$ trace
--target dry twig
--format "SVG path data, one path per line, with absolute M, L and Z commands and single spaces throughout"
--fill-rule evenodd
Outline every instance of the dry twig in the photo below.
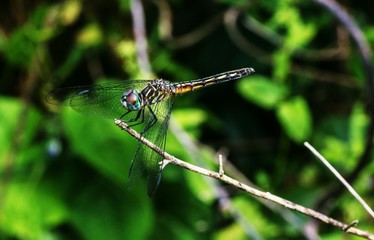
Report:
M 260 198 L 265 199 L 290 209 L 294 210 L 311 217 L 321 221 L 327 224 L 337 227 L 346 232 L 352 234 L 374 240 L 374 234 L 373 234 L 351 226 L 350 224 L 346 224 L 329 217 L 311 209 L 299 205 L 287 200 L 274 195 L 268 192 L 264 192 L 256 189 L 234 179 L 226 175 L 199 167 L 183 161 L 165 152 L 151 142 L 141 136 L 141 135 L 131 128 L 124 122 L 120 120 L 116 119 L 115 124 L 127 132 L 138 140 L 145 144 L 153 150 L 164 157 L 163 164 L 164 168 L 168 163 L 179 166 L 186 169 L 209 177 L 214 178 L 234 187 L 241 190 Z

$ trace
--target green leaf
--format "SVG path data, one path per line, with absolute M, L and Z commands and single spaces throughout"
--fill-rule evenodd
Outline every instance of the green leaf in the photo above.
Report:
M 125 196 L 122 190 L 109 185 L 105 182 L 94 182 L 90 187 L 83 190 L 74 200 L 72 204 L 72 220 L 75 227 L 85 239 L 95 240 L 108 239 L 148 239 L 152 227 L 154 222 L 154 216 L 149 199 L 142 194 L 134 195 L 133 194 Z
M 40 154 L 43 150 L 43 144 L 33 141 L 42 120 L 41 114 L 29 105 L 23 112 L 23 102 L 12 98 L 0 97 L 0 112 L 4 113 L 0 119 L 0 141 L 1 148 L 0 149 L 0 168 L 4 166 L 6 157 L 10 150 L 12 142 L 16 136 L 20 138 L 18 153 L 16 157 L 15 166 L 21 166 L 26 163 L 34 161 L 36 159 L 41 159 L 39 158 L 45 154 Z
M 6 163 L 5 162 L 6 157 L 10 149 L 12 136 L 14 136 L 15 130 L 16 121 L 13 120 L 19 118 L 21 110 L 21 106 L 20 102 L 15 99 L 1 97 L 0 100 L 0 112 L 4 113 L 0 119 L 0 146 L 1 144 L 0 153 L 0 168 L 4 168 Z
M 26 69 L 34 62 L 33 57 L 35 56 L 37 49 L 39 43 L 48 40 L 55 35 L 55 30 L 45 25 L 49 25 L 45 23 L 45 18 L 48 17 L 49 9 L 45 5 L 41 5 L 36 8 L 36 11 L 32 11 L 27 22 L 18 28 L 14 31 L 12 33 L 6 42 L 1 45 L 3 45 L 4 55 L 7 61 L 14 65 L 22 67 Z
M 291 139 L 297 142 L 301 142 L 307 139 L 311 133 L 312 127 L 312 121 L 309 108 L 304 98 L 300 97 L 295 97 L 285 102 L 282 102 L 277 109 L 277 116 L 284 130 Z
M 197 226 L 200 224 L 204 227 L 205 221 L 200 219 L 192 222 L 188 222 L 191 224 L 185 224 L 190 216 L 180 217 L 176 214 L 164 214 L 157 217 L 157 229 L 154 233 L 149 239 L 171 239 L 186 240 L 207 239 L 203 237 L 204 235 Z M 194 223 L 195 227 L 191 227 Z M 183 206 L 186 207 L 188 206 Z
M 243 240 L 248 239 L 248 237 L 245 232 L 244 230 L 238 223 L 234 222 L 228 226 L 215 232 L 213 240 L 223 240 L 232 239 Z
M 155 72 L 163 72 L 167 73 L 170 77 L 170 79 L 168 80 L 179 81 L 195 79 L 198 77 L 191 69 L 187 68 L 183 65 L 177 63 L 174 58 L 174 55 L 172 54 L 168 51 L 163 48 L 159 48 L 161 49 L 154 49 L 154 58 L 151 59 L 151 63 L 153 68 Z M 127 61 L 126 64 L 128 64 Z
M 274 79 L 278 79 L 280 82 L 284 82 L 285 79 L 287 79 L 287 77 L 290 71 L 291 63 L 291 55 L 287 49 L 283 49 L 281 50 L 276 52 L 273 56 L 273 65 L 277 67 L 274 68 L 273 77 Z
M 81 29 L 81 30 L 77 36 L 77 44 L 81 47 L 86 48 L 90 48 L 98 46 L 102 43 L 103 39 L 103 32 L 102 34 L 100 27 L 95 24 L 90 24 Z
M 302 16 L 299 10 L 300 6 L 297 6 L 293 0 L 289 0 L 287 1 L 280 1 L 276 8 L 275 7 L 276 11 L 273 15 L 272 19 L 268 22 L 268 26 L 277 29 L 281 29 L 285 32 L 284 37 L 284 46 L 290 53 L 295 49 L 301 48 L 309 43 L 315 35 L 316 31 L 315 25 L 313 23 L 309 22 L 304 23 Z
M 266 239 L 274 239 L 274 237 L 278 235 L 278 231 L 277 226 L 272 224 L 272 223 L 267 221 L 267 219 L 263 217 L 263 214 L 258 205 L 253 203 L 253 201 L 244 196 L 238 196 L 234 198 L 233 197 L 232 202 L 234 206 L 244 219 L 253 226 L 253 232 L 252 230 L 253 237 L 259 237 L 255 231 L 255 229 L 261 229 L 260 234 Z
M 130 0 L 120 0 L 119 2 L 120 8 L 120 10 L 126 13 L 130 11 L 131 7 L 131 3 Z
M 64 205 L 52 193 L 48 192 L 41 188 L 30 187 L 30 184 L 24 183 L 13 183 L 8 186 L 3 205 L 1 209 L 2 224 L 0 226 L 1 232 L 5 233 L 8 235 L 14 236 L 18 239 L 43 239 L 46 235 L 48 230 L 66 220 L 67 212 Z
M 200 133 L 200 128 L 201 124 L 207 121 L 208 116 L 206 112 L 200 109 L 190 108 L 186 108 L 182 109 L 177 109 L 173 111 L 173 116 L 181 126 L 184 129 L 190 134 L 196 138 L 198 138 L 198 137 Z
M 125 39 L 119 42 L 118 42 L 115 49 L 116 53 L 122 61 L 122 66 L 126 73 L 128 73 L 131 78 L 136 78 L 139 76 L 140 72 L 139 67 L 137 63 L 136 52 L 137 54 L 135 42 L 131 40 L 127 40 Z
M 58 13 L 61 24 L 66 25 L 64 26 L 70 25 L 77 21 L 78 18 L 82 11 L 82 7 L 83 3 L 82 2 L 73 0 L 74 1 L 65 1 L 59 4 L 57 9 L 56 10 Z
M 74 151 L 95 168 L 104 175 L 119 183 L 124 184 L 127 180 L 127 175 L 130 163 L 135 151 L 137 140 L 115 126 L 114 121 L 87 117 L 77 113 L 70 109 L 66 109 L 63 113 L 63 124 L 66 135 Z
M 324 147 L 320 150 L 322 155 L 332 163 L 336 167 L 343 170 L 347 170 L 351 169 L 356 165 L 357 159 L 362 153 L 364 149 L 365 143 L 365 135 L 367 126 L 369 121 L 367 116 L 364 111 L 362 104 L 356 104 L 353 108 L 351 115 L 349 119 L 349 125 L 348 127 L 345 125 L 336 132 L 346 131 L 347 127 L 349 130 L 348 139 L 345 134 L 339 136 L 329 135 L 325 136 L 321 141 Z M 336 126 L 343 121 L 339 119 L 332 123 Z
M 266 109 L 271 109 L 275 107 L 278 103 L 280 101 L 285 98 L 288 92 L 285 86 L 271 81 L 266 76 L 260 76 L 256 75 L 251 77 L 250 79 L 244 79 L 240 81 L 237 86 L 239 92 L 242 96 L 260 106 Z
M 341 139 L 333 136 L 325 136 L 323 140 L 323 142 L 324 148 L 320 149 L 321 154 L 332 164 L 336 167 L 346 166 L 347 170 L 352 168 L 354 165 L 355 159 L 352 159 L 352 155 L 351 154 L 350 149 L 347 143 Z
M 208 184 L 211 179 L 208 179 L 208 177 L 188 171 L 185 171 L 186 178 L 186 182 L 191 190 L 197 198 L 201 201 L 205 203 L 210 204 L 214 201 L 216 196 L 215 193 L 212 188 L 212 184 Z
M 9 61 L 11 64 L 20 66 L 26 69 L 32 61 L 32 57 L 36 50 L 36 43 L 31 39 L 29 35 L 30 29 L 26 27 L 23 28 L 20 28 L 13 32 L 9 39 L 6 43 L 4 47 L 4 55 L 7 61 Z
M 364 150 L 365 144 L 366 129 L 368 125 L 369 121 L 369 117 L 365 114 L 363 105 L 361 104 L 356 104 L 353 109 L 352 113 L 350 117 L 349 135 L 350 147 L 353 154 L 356 157 L 362 154 L 363 150 Z

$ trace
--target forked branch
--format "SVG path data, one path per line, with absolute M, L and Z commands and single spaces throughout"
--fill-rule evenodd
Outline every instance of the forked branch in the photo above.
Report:
M 154 151 L 163 156 L 165 162 L 161 165 L 164 167 L 169 163 L 173 164 L 197 173 L 210 177 L 214 178 L 234 187 L 241 190 L 251 194 L 257 197 L 262 198 L 311 217 L 321 221 L 327 224 L 337 227 L 343 231 L 355 235 L 374 240 L 374 234 L 370 233 L 354 227 L 350 224 L 346 224 L 322 214 L 316 211 L 302 206 L 274 195 L 268 192 L 264 192 L 249 186 L 234 179 L 226 175 L 222 172 L 217 172 L 205 169 L 191 164 L 176 158 L 173 156 L 165 152 L 151 142 L 144 138 L 137 132 L 133 129 L 129 127 L 126 123 L 120 120 L 116 119 L 114 123 L 123 130 L 127 131 L 131 135 L 149 147 Z

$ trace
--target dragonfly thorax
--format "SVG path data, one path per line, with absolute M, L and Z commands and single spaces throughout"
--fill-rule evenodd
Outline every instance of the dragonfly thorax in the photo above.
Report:
M 141 97 L 137 91 L 133 89 L 127 89 L 123 94 L 121 98 L 121 104 L 127 109 L 131 111 L 136 111 L 140 109 L 142 105 Z

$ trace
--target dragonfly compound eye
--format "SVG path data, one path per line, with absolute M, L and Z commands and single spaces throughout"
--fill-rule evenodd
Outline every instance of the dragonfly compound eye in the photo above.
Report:
M 138 93 L 134 91 L 136 90 L 131 89 L 129 89 L 124 92 L 122 97 L 121 100 L 121 104 L 127 109 L 131 111 L 135 111 L 140 109 L 141 105 L 140 103 L 140 99 Z

